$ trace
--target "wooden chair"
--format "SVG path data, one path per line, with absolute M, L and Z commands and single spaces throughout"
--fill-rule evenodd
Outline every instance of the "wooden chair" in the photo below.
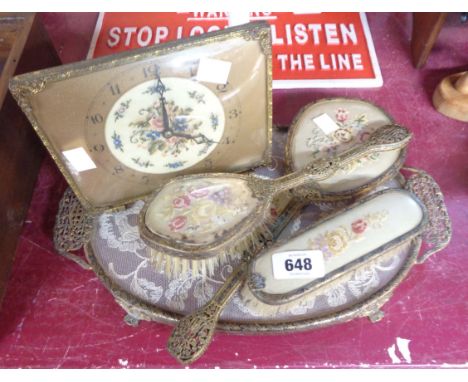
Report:
M 7 281 L 13 261 L 17 243 L 28 208 L 44 151 L 41 144 L 28 121 L 8 91 L 8 81 L 14 75 L 60 64 L 58 56 L 36 14 L 16 13 L 0 13 L 0 189 L 0 305 L 3 298 Z

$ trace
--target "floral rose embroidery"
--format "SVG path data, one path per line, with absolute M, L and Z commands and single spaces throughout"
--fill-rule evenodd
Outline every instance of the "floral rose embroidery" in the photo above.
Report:
M 199 199 L 206 197 L 209 193 L 209 190 L 206 188 L 202 188 L 200 189 L 196 189 L 190 192 L 190 195 L 192 198 Z
M 359 141 L 362 142 L 366 142 L 369 138 L 371 134 L 369 133 L 371 132 L 366 131 L 362 131 L 358 136 Z
M 150 121 L 150 125 L 152 126 L 154 130 L 158 132 L 162 132 L 164 129 L 164 127 L 163 122 L 161 118 L 153 117 Z
M 188 196 L 184 195 L 178 197 L 173 200 L 173 207 L 176 208 L 185 208 L 189 206 L 190 204 L 190 199 Z
M 126 111 L 129 107 L 131 100 L 126 100 L 128 101 L 121 102 L 119 107 L 114 113 L 114 117 L 115 121 L 117 121 L 122 118 L 123 118 Z
M 169 226 L 169 228 L 173 231 L 177 231 L 183 228 L 185 225 L 187 221 L 187 217 L 185 216 L 180 215 L 175 217 L 170 221 Z
M 348 118 L 348 111 L 342 108 L 339 108 L 336 112 L 336 120 L 342 123 L 346 121 Z
M 362 114 L 355 116 L 348 110 L 342 107 L 336 107 L 335 112 L 334 119 L 338 127 L 332 134 L 325 134 L 319 129 L 311 129 L 305 141 L 306 147 L 310 148 L 309 154 L 311 158 L 308 160 L 315 160 L 324 158 L 335 155 L 339 152 L 345 151 L 355 143 L 368 141 L 369 133 L 362 131 L 367 127 L 368 119 L 366 115 Z M 349 163 L 347 171 L 352 172 L 356 168 L 361 167 L 365 164 L 356 160 Z
M 339 141 L 345 143 L 349 142 L 352 140 L 353 136 L 350 130 L 346 128 L 341 128 L 337 130 L 336 130 L 334 134 L 334 137 Z
M 326 236 L 327 245 L 329 249 L 333 254 L 337 255 L 341 253 L 347 246 L 348 245 L 348 241 L 345 235 L 343 234 L 346 232 L 341 232 L 338 230 L 334 230 L 336 231 L 327 232 L 325 236 Z
M 367 223 L 366 221 L 362 219 L 357 219 L 359 220 L 354 221 L 351 226 L 354 233 L 359 234 L 363 233 L 366 229 L 367 227 Z
M 232 229 L 250 213 L 255 209 L 257 200 L 244 182 L 236 179 L 229 182 L 222 180 L 203 179 L 177 183 L 162 190 L 158 196 L 160 203 L 154 212 L 155 228 L 160 233 L 177 240 L 183 240 L 189 243 L 210 243 L 217 238 L 226 230 Z
M 210 199 L 217 203 L 222 205 L 229 204 L 231 195 L 230 189 L 228 187 L 224 187 L 210 195 Z
M 351 242 L 362 239 L 361 234 L 370 229 L 376 229 L 384 227 L 382 223 L 388 218 L 388 211 L 383 210 L 377 212 L 369 213 L 361 218 L 355 220 L 349 225 L 343 225 L 338 227 L 331 231 L 326 231 L 318 235 L 314 239 L 309 239 L 308 244 L 309 249 L 318 249 L 322 251 L 325 259 L 329 259 L 336 255 L 340 255 L 345 252 L 346 249 Z
M 174 145 L 178 143 L 180 139 L 180 138 L 173 136 L 174 137 L 170 137 L 168 140 L 168 143 Z

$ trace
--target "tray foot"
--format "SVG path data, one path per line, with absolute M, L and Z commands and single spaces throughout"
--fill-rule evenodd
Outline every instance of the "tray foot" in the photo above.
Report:
M 384 318 L 384 312 L 379 309 L 373 312 L 368 315 L 368 319 L 373 323 L 376 323 L 380 321 Z
M 132 327 L 137 327 L 139 324 L 139 319 L 134 316 L 130 314 L 127 314 L 124 318 L 124 322 L 128 325 Z

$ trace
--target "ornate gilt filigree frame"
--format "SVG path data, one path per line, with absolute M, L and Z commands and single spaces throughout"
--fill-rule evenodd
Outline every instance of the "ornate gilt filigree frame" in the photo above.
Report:
M 51 142 L 43 128 L 39 124 L 29 100 L 31 96 L 40 92 L 52 83 L 76 77 L 94 71 L 99 71 L 137 62 L 150 58 L 180 51 L 187 48 L 201 46 L 208 43 L 220 42 L 234 38 L 242 38 L 247 41 L 258 41 L 261 51 L 265 55 L 266 91 L 267 96 L 265 113 L 267 117 L 267 146 L 263 156 L 263 160 L 256 165 L 258 166 L 271 164 L 272 136 L 272 63 L 270 29 L 266 22 L 253 22 L 247 24 L 205 34 L 166 43 L 161 46 L 142 48 L 96 59 L 74 63 L 25 74 L 10 80 L 10 90 L 63 175 L 85 209 L 89 214 L 94 214 L 129 204 L 147 195 L 137 195 L 120 201 L 114 205 L 103 207 L 97 207 L 91 204 L 84 196 L 70 172 Z

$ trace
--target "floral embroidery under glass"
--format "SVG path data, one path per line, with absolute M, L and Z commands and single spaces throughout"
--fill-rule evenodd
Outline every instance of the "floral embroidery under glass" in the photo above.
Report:
M 128 100 L 121 102 L 119 106 L 115 112 L 114 113 L 114 122 L 115 122 L 123 117 L 125 113 L 128 109 L 131 102 L 131 100 Z
M 220 180 L 212 179 L 186 181 L 170 184 L 161 190 L 148 210 L 146 220 L 146 224 L 152 231 L 161 235 L 175 239 L 183 239 L 185 243 L 207 244 L 222 236 L 227 231 L 233 228 L 245 218 L 256 208 L 258 201 L 252 195 L 250 190 L 244 181 L 239 179 L 226 179 Z
M 385 209 L 381 211 L 367 214 L 361 218 L 355 220 L 349 225 L 341 225 L 332 230 L 326 231 L 309 240 L 308 243 L 308 248 L 321 250 L 326 260 L 336 256 L 341 255 L 348 247 L 351 242 L 361 239 L 366 232 L 370 229 L 377 229 L 382 227 L 382 223 L 386 220 L 389 214 Z
M 112 154 L 123 164 L 135 170 L 150 173 L 166 173 L 185 169 L 199 162 L 213 151 L 223 136 L 225 119 L 223 107 L 218 97 L 208 88 L 197 82 L 186 79 L 169 77 L 162 79 L 164 86 L 155 85 L 155 81 L 147 81 L 127 91 L 114 105 L 106 121 L 105 132 L 108 145 Z
M 306 146 L 310 152 L 310 159 L 315 160 L 336 155 L 368 140 L 370 135 L 375 130 L 368 126 L 368 118 L 366 114 L 360 114 L 352 118 L 350 112 L 342 107 L 335 110 L 335 122 L 339 128 L 330 134 L 325 134 L 321 129 L 315 128 L 310 129 L 306 142 Z M 350 173 L 355 169 L 363 166 L 370 161 L 375 161 L 380 157 L 379 153 L 371 153 L 348 164 L 342 171 Z

